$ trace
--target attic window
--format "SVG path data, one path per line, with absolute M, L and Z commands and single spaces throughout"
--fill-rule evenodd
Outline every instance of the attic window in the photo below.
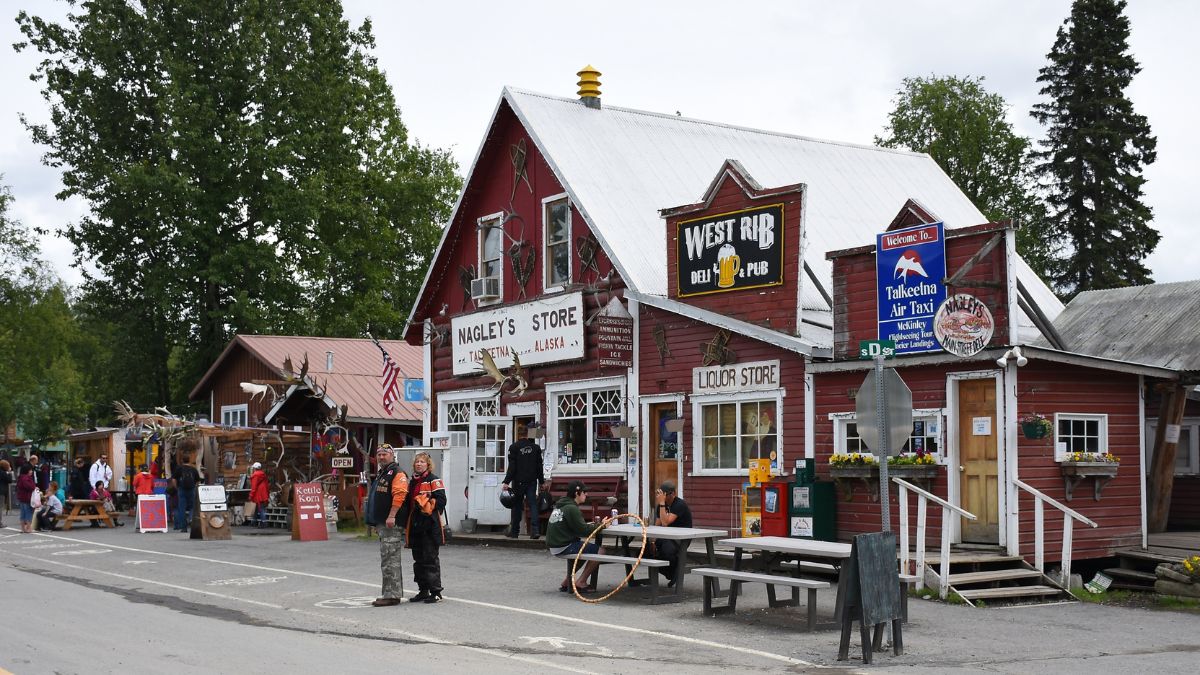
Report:
M 571 257 L 570 244 L 571 221 L 569 203 L 565 195 L 560 195 L 543 200 L 544 241 L 545 245 L 544 285 L 547 289 L 568 285 L 571 280 Z
M 503 267 L 504 233 L 501 226 L 501 213 L 479 219 L 479 256 L 478 277 L 472 287 L 472 297 L 484 303 L 494 302 L 499 299 Z

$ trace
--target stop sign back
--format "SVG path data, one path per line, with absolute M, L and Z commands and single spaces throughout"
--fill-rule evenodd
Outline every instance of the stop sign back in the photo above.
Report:
M 876 387 L 881 377 L 884 389 L 884 401 L 888 411 L 888 455 L 897 454 L 911 435 L 912 431 L 912 395 L 910 390 L 894 369 L 887 368 L 873 370 L 866 376 L 856 396 L 856 421 L 860 437 L 875 455 L 883 456 L 879 435 L 880 422 Z

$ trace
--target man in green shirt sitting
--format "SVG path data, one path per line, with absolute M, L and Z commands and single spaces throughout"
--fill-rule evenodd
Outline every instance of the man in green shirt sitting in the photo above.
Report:
M 587 500 L 587 486 L 581 481 L 573 481 L 568 484 L 566 496 L 557 502 L 549 518 L 547 534 L 547 545 L 551 554 L 561 558 L 569 558 L 579 553 L 582 547 L 582 539 L 601 527 L 599 520 L 589 525 L 584 519 L 578 506 Z M 598 568 L 599 562 L 588 561 L 577 578 L 575 586 L 580 593 L 588 593 L 596 591 L 594 587 L 587 585 L 587 580 Z M 590 542 L 582 551 L 589 554 L 596 553 L 603 554 L 605 550 L 595 542 Z M 571 592 L 569 573 L 560 586 L 561 592 Z

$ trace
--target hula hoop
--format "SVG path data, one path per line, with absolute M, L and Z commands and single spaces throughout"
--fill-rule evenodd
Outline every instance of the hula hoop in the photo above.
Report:
M 595 529 L 583 540 L 579 552 L 575 555 L 571 571 L 570 583 L 572 591 L 576 598 L 585 603 L 596 604 L 606 600 L 624 588 L 632 578 L 639 565 L 644 553 L 647 542 L 647 530 L 644 521 L 637 514 L 625 513 L 614 517 L 610 516 L 602 521 L 601 527 Z M 596 534 L 606 528 L 612 520 L 627 517 L 635 519 L 641 527 L 642 539 L 637 558 L 622 582 L 606 595 L 598 598 L 585 598 L 578 591 L 575 580 L 580 558 L 589 543 Z

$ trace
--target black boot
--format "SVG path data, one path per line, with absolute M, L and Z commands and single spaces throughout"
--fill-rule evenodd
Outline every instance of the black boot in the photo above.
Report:
M 420 589 L 419 593 L 412 598 L 409 602 L 425 602 L 431 596 L 430 592 L 426 589 Z
M 429 597 L 426 598 L 422 601 L 427 604 L 432 604 L 437 603 L 442 601 L 441 591 L 440 591 L 430 593 Z

